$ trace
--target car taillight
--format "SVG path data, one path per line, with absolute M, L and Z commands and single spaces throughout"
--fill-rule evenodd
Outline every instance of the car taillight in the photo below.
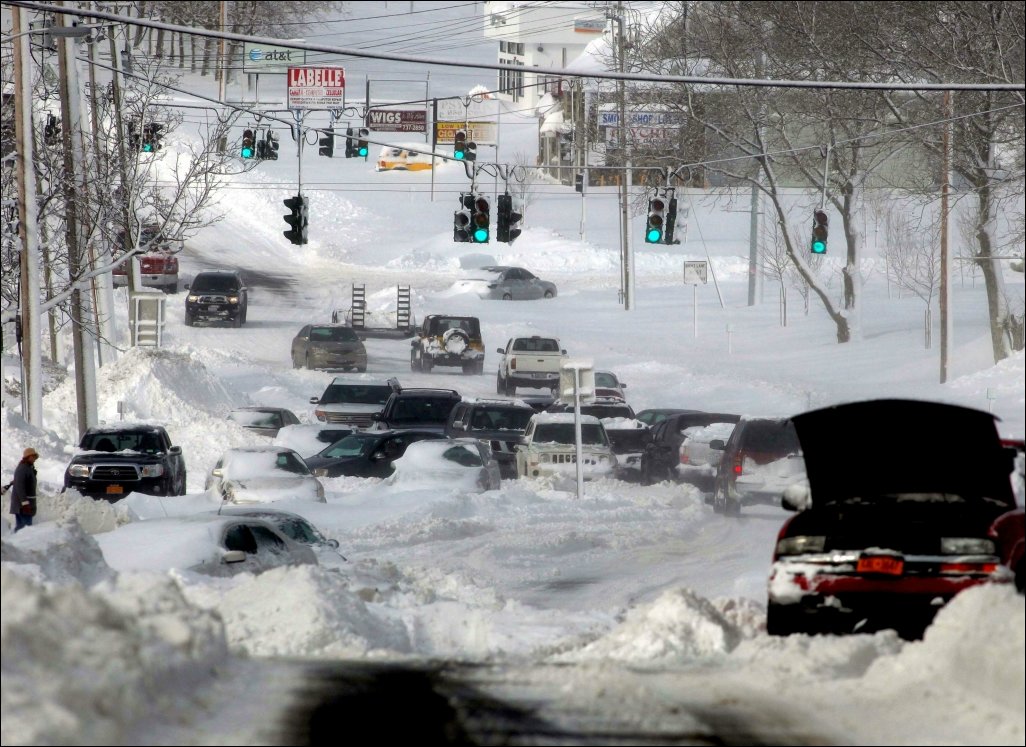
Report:
M 689 464 L 690 460 L 687 448 L 683 447 L 679 453 L 679 460 L 681 464 Z
M 940 572 L 943 574 L 989 574 L 995 572 L 999 566 L 997 562 L 954 562 L 950 563 L 940 563 Z
M 515 370 L 516 368 L 516 357 L 512 358 L 510 364 L 510 368 L 511 370 Z
M 743 471 L 743 466 L 744 456 L 743 452 L 739 452 L 736 456 L 734 462 L 733 468 L 733 472 L 735 476 L 740 476 Z

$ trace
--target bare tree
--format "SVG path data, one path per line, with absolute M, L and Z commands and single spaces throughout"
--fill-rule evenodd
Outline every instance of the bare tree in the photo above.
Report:
M 899 287 L 911 293 L 923 301 L 926 313 L 927 347 L 930 347 L 930 335 L 933 299 L 938 295 L 941 276 L 939 241 L 940 226 L 937 214 L 929 214 L 925 205 L 897 204 L 891 203 L 884 210 L 883 220 L 886 245 L 885 254 L 891 276 Z

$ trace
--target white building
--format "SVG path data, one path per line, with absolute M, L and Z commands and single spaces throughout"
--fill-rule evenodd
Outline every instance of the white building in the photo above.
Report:
M 523 103 L 525 109 L 533 109 L 547 92 L 559 97 L 562 93 L 560 78 L 547 71 L 564 68 L 584 51 L 587 44 L 601 35 L 607 24 L 603 9 L 587 7 L 585 3 L 541 2 L 505 2 L 484 2 L 484 36 L 497 41 L 497 61 L 501 64 L 523 66 L 523 71 L 499 71 L 496 87 L 502 98 Z

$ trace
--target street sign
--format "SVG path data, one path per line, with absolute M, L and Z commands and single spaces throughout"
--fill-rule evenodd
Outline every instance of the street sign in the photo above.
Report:
M 708 263 L 705 261 L 684 261 L 684 284 L 707 284 L 707 277 Z
M 265 73 L 286 74 L 289 67 L 294 67 L 306 64 L 306 50 L 295 49 L 286 46 L 259 44 L 245 41 L 243 57 L 243 73 Z
M 468 124 L 461 121 L 438 121 L 435 125 L 437 143 L 455 143 L 455 132 L 462 130 L 467 131 L 467 140 L 478 145 L 489 144 L 495 144 L 497 135 L 497 124 L 493 122 L 472 122 Z
M 344 109 L 345 91 L 344 67 L 288 67 L 288 109 Z
M 378 132 L 427 132 L 427 111 L 417 109 L 371 109 L 367 114 L 366 122 L 368 129 Z
M 439 121 L 455 121 L 464 122 L 470 120 L 491 120 L 497 118 L 498 108 L 498 99 L 485 99 L 480 101 L 470 100 L 466 107 L 460 99 L 442 99 L 437 101 L 437 117 Z

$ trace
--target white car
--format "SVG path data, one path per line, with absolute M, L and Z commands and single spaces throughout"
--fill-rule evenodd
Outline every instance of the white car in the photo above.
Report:
M 516 457 L 518 477 L 538 477 L 554 475 L 576 477 L 576 458 L 574 412 L 549 413 L 544 411 L 533 416 L 529 422 L 522 440 L 517 447 Z M 594 416 L 580 415 L 583 477 L 589 479 L 614 476 L 619 461 L 611 448 L 609 439 L 602 422 Z
M 275 567 L 291 565 L 318 565 L 317 556 L 310 547 L 292 540 L 266 521 L 252 517 L 206 512 L 182 517 L 152 519 L 125 524 L 110 532 L 94 535 L 108 565 L 119 572 L 184 570 L 216 576 L 225 576 L 243 572 L 258 573 Z
M 353 428 L 367 428 L 373 424 L 373 416 L 381 412 L 390 395 L 395 391 L 401 390 L 397 378 L 380 379 L 367 375 L 336 376 L 319 397 L 311 397 L 309 401 L 314 406 L 313 417 L 321 423 L 347 426 Z
M 717 471 L 723 455 L 724 446 L 736 426 L 734 422 L 719 422 L 703 426 L 694 426 L 686 428 L 681 431 L 684 438 L 678 450 L 679 462 L 675 469 L 678 479 L 682 482 L 694 485 L 704 491 L 710 491 L 707 502 L 712 503 L 711 494 Z
M 417 441 L 410 444 L 402 456 L 393 462 L 394 473 L 387 479 L 387 483 L 406 485 L 429 484 L 475 492 L 498 489 L 500 485 L 499 467 L 491 452 L 491 447 L 485 442 L 471 438 L 446 438 Z
M 339 552 L 340 543 L 336 539 L 327 537 L 308 520 L 298 514 L 269 506 L 234 506 L 220 509 L 220 515 L 252 518 L 265 521 L 293 541 L 313 549 L 320 564 L 332 567 L 337 566 L 339 561 L 346 562 L 346 558 Z
M 317 478 L 313 476 L 303 458 L 292 449 L 272 446 L 228 448 L 207 477 L 205 488 L 216 499 L 239 504 L 266 503 L 294 499 L 325 503 L 323 486 Z

